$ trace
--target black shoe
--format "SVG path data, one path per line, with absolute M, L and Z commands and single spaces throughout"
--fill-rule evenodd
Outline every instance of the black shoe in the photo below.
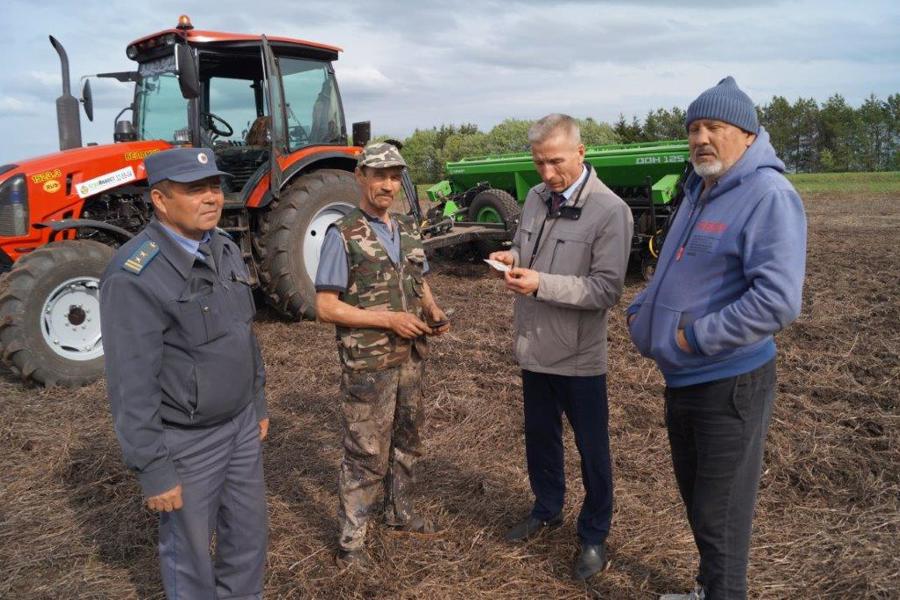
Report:
M 605 544 L 582 544 L 579 554 L 574 565 L 573 578 L 580 581 L 584 581 L 599 572 L 605 569 L 608 563 L 606 556 Z
M 548 520 L 541 520 L 531 516 L 511 528 L 504 536 L 507 542 L 517 542 L 524 541 L 531 538 L 544 529 L 554 529 L 560 526 L 563 520 L 561 514 L 559 514 Z

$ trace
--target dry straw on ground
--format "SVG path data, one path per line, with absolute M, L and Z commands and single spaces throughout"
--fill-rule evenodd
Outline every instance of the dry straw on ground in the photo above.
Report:
M 652 598 L 657 593 L 688 588 L 696 565 L 696 554 L 672 476 L 661 403 L 662 381 L 652 364 L 637 355 L 626 338 L 620 311 L 610 316 L 610 418 L 616 489 L 614 528 L 609 540 L 612 568 L 585 586 L 567 579 L 575 548 L 574 523 L 581 497 L 577 457 L 570 435 L 567 439 L 568 496 L 565 526 L 523 546 L 503 543 L 501 533 L 529 510 L 530 498 L 523 453 L 520 380 L 509 354 L 511 299 L 479 264 L 436 261 L 431 283 L 444 306 L 456 308 L 452 333 L 436 343 L 425 381 L 428 410 L 418 503 L 441 530 L 431 537 L 413 537 L 374 527 L 368 542 L 377 566 L 367 574 L 341 573 L 334 565 L 336 471 L 339 459 L 338 367 L 331 328 L 313 324 L 289 324 L 263 312 L 257 325 L 268 369 L 272 430 L 266 451 L 271 537 L 266 591 L 269 598 Z M 900 363 L 900 286 L 895 241 L 900 222 L 898 197 L 806 197 L 811 226 L 808 277 L 803 317 L 779 338 L 779 392 L 762 479 L 750 567 L 751 596 L 769 598 L 891 598 L 900 590 L 900 471 L 898 467 Z M 0 384 L 0 598 L 162 598 L 155 556 L 155 520 L 141 505 L 135 480 L 123 470 L 108 413 L 103 382 L 78 390 L 27 388 L 4 370 Z M 623 304 L 641 288 L 641 281 L 630 278 Z

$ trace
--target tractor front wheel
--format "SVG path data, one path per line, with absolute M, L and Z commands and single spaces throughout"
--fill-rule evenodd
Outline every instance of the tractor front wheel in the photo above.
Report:
M 100 377 L 104 367 L 99 308 L 99 288 L 100 278 L 114 252 L 112 248 L 93 241 L 72 240 L 51 243 L 28 254 L 16 262 L 8 277 L 7 286 L 0 299 L 0 352 L 4 361 L 25 378 L 48 386 L 57 385 L 72 387 L 86 384 Z
M 288 184 L 272 207 L 262 218 L 260 225 L 260 237 L 256 247 L 261 266 L 260 276 L 270 304 L 286 316 L 294 319 L 315 318 L 315 280 L 321 249 L 328 226 L 358 206 L 359 188 L 352 173 L 336 169 L 322 169 L 301 176 Z

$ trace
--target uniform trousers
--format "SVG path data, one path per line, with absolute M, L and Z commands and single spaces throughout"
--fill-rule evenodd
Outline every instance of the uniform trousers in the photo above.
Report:
M 749 373 L 696 385 L 666 389 L 666 419 L 676 479 L 700 555 L 700 566 L 697 581 L 705 588 L 707 600 L 742 599 L 747 595 L 746 579 L 753 514 L 759 482 L 765 443 L 775 395 L 775 359 Z
M 581 459 L 581 472 L 585 495 L 577 525 L 578 536 L 584 544 L 603 544 L 609 532 L 612 514 L 613 488 L 608 429 L 608 406 L 606 376 L 567 376 L 522 370 L 526 452 L 530 485 L 535 496 L 532 517 L 547 521 L 560 514 L 563 508 L 565 489 L 564 457 L 561 415 L 565 413 L 573 430 L 575 440 Z
M 339 474 L 339 502 L 340 548 L 347 551 L 359 550 L 363 545 L 368 521 L 380 496 L 384 493 L 385 522 L 393 526 L 403 525 L 414 516 L 411 492 L 414 480 L 413 467 L 423 451 L 419 430 L 424 417 L 421 384 L 423 362 L 414 349 L 409 359 L 400 366 L 373 372 L 343 370 L 341 387 L 344 397 L 342 402 L 344 455 Z
M 267 514 L 258 421 L 252 403 L 235 417 L 215 426 L 199 428 L 164 427 L 165 440 L 182 486 L 183 509 L 160 513 L 159 550 L 163 583 L 168 600 L 213 600 L 261 598 L 267 545 Z M 209 552 L 215 531 L 215 559 Z

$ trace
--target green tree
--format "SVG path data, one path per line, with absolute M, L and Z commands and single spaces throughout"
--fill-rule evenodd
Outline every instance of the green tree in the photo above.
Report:
M 818 138 L 820 171 L 843 172 L 850 170 L 853 151 L 853 144 L 852 133 L 856 126 L 856 115 L 854 109 L 847 104 L 845 99 L 838 93 L 829 98 L 820 108 L 818 118 Z
M 818 145 L 819 117 L 819 108 L 815 100 L 811 98 L 807 99 L 798 98 L 792 108 L 793 120 L 791 128 L 794 164 L 794 169 L 799 172 L 811 172 L 817 170 L 819 149 Z
M 443 164 L 441 160 L 441 149 L 438 143 L 438 132 L 436 128 L 422 130 L 418 129 L 404 141 L 403 154 L 405 159 L 408 164 L 411 178 L 418 183 L 439 181 L 443 170 Z
M 796 160 L 794 154 L 794 109 L 788 100 L 782 96 L 776 96 L 767 104 L 760 108 L 761 122 L 769 133 L 770 140 L 778 155 L 784 162 L 789 171 L 796 171 Z
M 620 113 L 619 117 L 613 127 L 613 131 L 617 136 L 620 142 L 624 144 L 643 141 L 643 136 L 642 127 L 636 116 L 632 118 L 631 124 L 627 122 L 624 115 Z
M 871 94 L 857 111 L 859 125 L 856 129 L 858 144 L 858 156 L 861 170 L 872 171 L 886 169 L 893 159 L 892 153 L 890 123 L 891 119 L 888 105 L 878 99 L 875 95 Z
M 527 137 L 528 130 L 535 121 L 529 120 L 511 119 L 507 119 L 502 122 L 490 130 L 487 135 L 487 152 L 491 154 L 497 154 L 513 152 L 523 152 L 529 150 L 529 145 Z
M 833 172 L 838 171 L 836 162 L 832 152 L 828 147 L 824 147 L 820 149 L 819 154 L 818 171 Z
M 587 146 L 594 146 L 619 143 L 619 139 L 611 126 L 606 123 L 598 122 L 589 117 L 587 118 L 578 120 L 582 141 Z
M 488 140 L 488 135 L 477 131 L 472 133 L 458 133 L 448 137 L 444 145 L 442 153 L 443 164 L 457 161 L 463 158 L 470 158 L 482 155 L 487 154 Z M 446 172 L 442 172 L 442 179 L 447 176 Z
M 890 170 L 900 170 L 900 93 L 889 95 L 886 101 L 886 107 L 888 118 L 890 137 L 889 159 L 887 167 Z
M 685 119 L 685 112 L 676 106 L 671 111 L 661 108 L 654 111 L 649 111 L 643 125 L 641 137 L 643 141 L 653 141 L 683 139 L 686 137 Z

